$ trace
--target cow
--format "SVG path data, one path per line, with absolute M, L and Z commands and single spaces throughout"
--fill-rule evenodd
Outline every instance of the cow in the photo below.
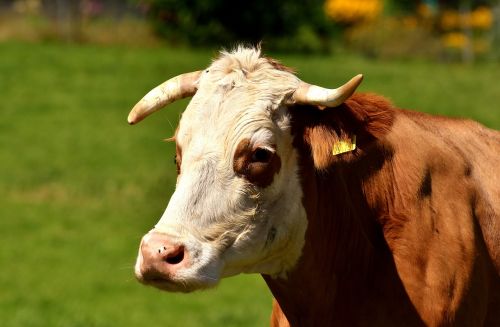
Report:
M 221 278 L 242 273 L 260 273 L 274 296 L 271 326 L 500 326 L 500 134 L 473 121 L 441 117 L 397 108 L 380 95 L 355 93 L 363 77 L 359 74 L 337 89 L 328 89 L 301 81 L 290 68 L 271 58 L 262 55 L 259 48 L 240 46 L 231 51 L 222 52 L 207 69 L 177 76 L 156 87 L 137 103 L 128 116 L 128 123 L 134 124 L 175 100 L 192 96 L 173 138 L 176 146 L 177 185 L 165 211 L 156 225 L 142 238 L 134 273 L 140 282 L 166 291 L 186 292 L 213 287 Z

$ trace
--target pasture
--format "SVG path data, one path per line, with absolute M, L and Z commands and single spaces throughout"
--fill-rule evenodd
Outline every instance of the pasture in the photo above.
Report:
M 190 294 L 168 294 L 140 285 L 132 274 L 140 237 L 156 223 L 167 203 L 175 184 L 174 147 L 161 140 L 172 135 L 187 100 L 179 101 L 136 126 L 128 126 L 125 121 L 130 108 L 150 89 L 171 76 L 206 67 L 216 52 L 160 47 L 143 49 L 139 48 L 80 46 L 44 44 L 2 43 L 0 47 L 0 113 L 0 315 L 3 326 L 266 326 L 271 308 L 271 296 L 260 276 L 239 276 L 224 280 L 216 289 Z M 370 61 L 354 55 L 338 54 L 330 57 L 274 55 L 285 64 L 296 68 L 302 80 L 327 87 L 336 87 L 358 73 L 365 73 L 365 79 L 359 90 L 382 93 L 400 107 L 439 114 L 472 118 L 492 128 L 500 129 L 500 88 L 498 81 L 499 63 L 480 63 L 470 66 L 414 61 Z

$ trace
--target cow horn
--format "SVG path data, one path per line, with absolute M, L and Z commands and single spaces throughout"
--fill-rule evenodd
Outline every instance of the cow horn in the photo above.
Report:
M 291 99 L 293 103 L 317 105 L 323 107 L 337 107 L 350 97 L 363 80 L 363 74 L 358 74 L 345 84 L 336 89 L 328 89 L 302 82 L 293 94 Z
M 196 92 L 198 87 L 197 82 L 202 72 L 203 71 L 197 71 L 179 75 L 170 79 L 156 87 L 146 94 L 132 109 L 128 116 L 128 123 L 133 124 L 137 123 L 152 113 L 175 101 L 186 97 L 193 96 Z

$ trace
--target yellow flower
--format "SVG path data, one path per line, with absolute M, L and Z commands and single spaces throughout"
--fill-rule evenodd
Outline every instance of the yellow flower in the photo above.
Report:
M 327 0 L 324 5 L 324 10 L 329 17 L 336 21 L 347 23 L 353 23 L 359 21 L 372 19 L 378 16 L 382 8 L 382 0 Z
M 468 43 L 468 39 L 466 35 L 462 33 L 456 32 L 452 32 L 443 35 L 442 40 L 443 44 L 447 47 L 452 48 L 462 48 Z
M 481 29 L 486 30 L 491 28 L 493 24 L 493 15 L 491 9 L 483 6 L 484 7 L 479 7 L 470 13 L 459 14 L 456 10 L 446 10 L 442 13 L 440 22 L 441 26 L 444 30 L 451 30 L 463 27 L 471 27 L 477 29 Z
M 484 7 L 479 7 L 471 13 L 470 21 L 471 27 L 479 29 L 483 29 L 485 30 L 490 29 L 493 23 L 493 15 L 491 9 L 483 6 Z

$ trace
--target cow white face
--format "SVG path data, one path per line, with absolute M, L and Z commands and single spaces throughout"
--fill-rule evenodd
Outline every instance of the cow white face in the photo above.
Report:
M 206 70 L 195 74 L 196 93 L 182 116 L 175 138 L 177 149 L 176 159 L 179 173 L 176 188 L 162 217 L 156 225 L 142 240 L 135 269 L 136 276 L 142 282 L 165 290 L 186 292 L 215 285 L 223 277 L 243 273 L 260 273 L 284 277 L 297 261 L 302 250 L 307 223 L 298 173 L 297 154 L 293 147 L 287 103 L 302 82 L 290 72 L 282 69 L 274 62 L 260 56 L 259 50 L 251 49 L 240 49 L 230 54 L 224 54 Z M 150 93 L 156 98 L 178 86 L 179 79 L 164 85 L 162 90 L 154 90 Z M 138 122 L 132 111 L 129 121 Z M 173 96 L 162 103 L 170 101 L 181 96 Z

